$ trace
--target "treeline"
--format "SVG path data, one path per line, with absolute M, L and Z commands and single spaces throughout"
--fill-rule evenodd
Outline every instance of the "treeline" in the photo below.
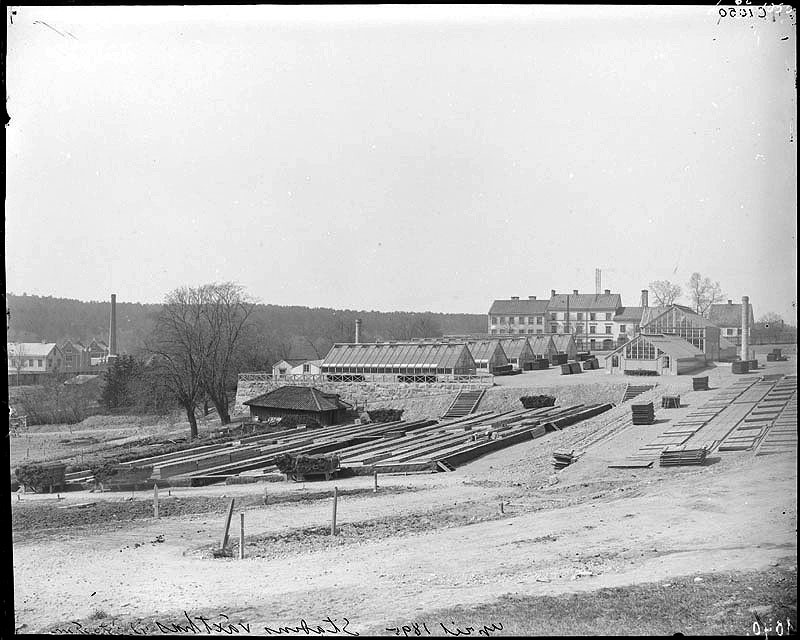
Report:
M 282 357 L 323 358 L 334 342 L 349 342 L 354 340 L 356 317 L 362 320 L 360 341 L 395 340 L 440 336 L 446 334 L 476 333 L 486 331 L 486 316 L 481 314 L 455 314 L 424 312 L 379 312 L 257 304 L 252 314 L 253 330 L 248 339 L 248 358 L 242 365 L 246 370 L 265 370 Z M 56 342 L 60 344 L 66 339 L 81 340 L 87 343 L 93 338 L 108 340 L 110 309 L 110 301 L 85 301 L 47 296 L 7 294 L 7 306 L 11 312 L 8 340 L 14 342 Z M 125 302 L 117 300 L 117 339 L 119 352 L 136 355 L 143 354 L 148 336 L 152 331 L 162 305 Z

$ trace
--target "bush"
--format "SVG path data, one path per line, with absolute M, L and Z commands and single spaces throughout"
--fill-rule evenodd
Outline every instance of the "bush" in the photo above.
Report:
M 533 396 L 524 396 L 519 398 L 525 409 L 532 409 L 554 406 L 556 399 L 554 396 L 546 395 L 537 395 Z
M 316 419 L 295 415 L 288 415 L 281 418 L 279 425 L 283 429 L 296 427 L 300 425 L 304 425 L 309 429 L 322 427 Z
M 96 483 L 101 483 L 106 482 L 109 478 L 118 473 L 117 463 L 113 461 L 107 461 L 91 470 Z
M 372 422 L 380 423 L 383 422 L 392 422 L 401 420 L 404 409 L 379 408 L 374 410 L 367 411 L 368 416 Z
M 60 464 L 50 464 L 28 463 L 15 469 L 15 474 L 20 484 L 31 489 L 35 492 L 40 492 L 52 486 L 62 486 L 65 484 L 64 473 L 66 465 Z

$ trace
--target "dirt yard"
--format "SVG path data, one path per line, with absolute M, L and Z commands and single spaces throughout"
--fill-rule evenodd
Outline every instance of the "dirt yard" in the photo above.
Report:
M 120 633 L 157 632 L 203 619 L 248 624 L 255 634 L 270 635 L 269 629 L 322 624 L 326 617 L 338 622 L 339 635 L 377 633 L 455 606 L 476 607 L 511 597 L 552 596 L 681 579 L 746 571 L 796 571 L 796 453 L 757 457 L 748 451 L 719 454 L 701 467 L 608 469 L 608 459 L 635 447 L 652 433 L 613 429 L 615 416 L 630 409 L 625 406 L 556 433 L 488 455 L 451 473 L 380 476 L 378 493 L 373 492 L 371 476 L 301 484 L 283 482 L 161 490 L 163 517 L 156 521 L 149 512 L 152 492 L 118 494 L 71 492 L 59 499 L 46 495 L 12 496 L 15 614 L 19 633 L 71 631 L 109 626 Z M 245 559 L 212 557 L 222 535 L 225 508 L 232 497 L 236 500 L 231 535 L 233 554 L 238 552 L 239 512 L 245 513 Z M 552 452 L 606 431 L 608 435 L 577 462 L 555 475 L 549 462 Z M 339 487 L 338 536 L 329 536 L 333 485 Z M 797 373 L 794 358 L 788 363 L 773 363 L 758 373 Z M 723 368 L 711 387 L 724 386 L 735 378 Z M 705 397 L 685 392 L 686 404 L 700 406 Z M 768 619 L 774 602 L 759 602 L 762 619 Z M 669 381 L 687 389 L 692 379 Z

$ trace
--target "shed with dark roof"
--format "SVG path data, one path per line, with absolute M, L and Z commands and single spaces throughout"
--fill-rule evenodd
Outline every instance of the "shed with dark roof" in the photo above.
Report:
M 274 417 L 297 416 L 303 418 L 316 420 L 320 425 L 327 425 L 336 424 L 344 419 L 344 412 L 351 406 L 339 399 L 338 394 L 326 393 L 314 387 L 286 385 L 242 403 L 250 407 L 251 417 L 263 420 Z

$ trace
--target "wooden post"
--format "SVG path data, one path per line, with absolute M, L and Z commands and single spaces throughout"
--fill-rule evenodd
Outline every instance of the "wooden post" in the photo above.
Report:
M 266 505 L 268 504 L 268 494 L 267 487 L 264 488 L 263 500 L 263 504 Z
M 226 518 L 224 533 L 222 539 L 220 549 L 223 550 L 227 547 L 229 532 L 233 509 L 234 509 L 234 501 L 233 497 L 230 502 Z
M 153 504 L 154 516 L 157 520 L 159 517 L 159 498 L 158 487 L 157 483 L 154 483 Z
M 244 546 L 245 542 L 244 525 L 245 515 L 242 511 L 240 514 L 240 524 L 239 547 L 239 560 L 244 559 Z
M 336 524 L 337 512 L 338 492 L 338 488 L 334 486 L 333 501 L 332 512 L 331 531 L 331 535 L 334 536 L 336 535 Z
M 376 469 L 374 472 L 374 493 L 378 493 L 378 472 Z
M 501 514 L 504 514 L 504 507 L 502 499 L 501 498 L 500 505 L 500 510 Z

